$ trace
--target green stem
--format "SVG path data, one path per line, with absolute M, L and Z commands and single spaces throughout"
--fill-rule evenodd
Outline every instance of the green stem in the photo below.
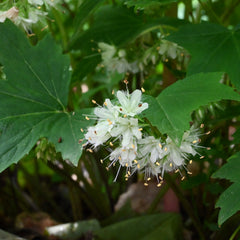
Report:
M 226 22 L 231 15 L 235 9 L 240 3 L 240 0 L 238 0 L 234 2 L 233 1 L 230 7 L 226 9 L 221 18 L 223 24 L 226 23 Z
M 52 11 L 54 15 L 54 17 L 56 21 L 57 25 L 59 29 L 62 40 L 63 49 L 66 50 L 68 45 L 68 40 L 67 31 L 66 33 L 65 29 L 63 25 L 63 22 L 59 13 L 56 9 L 53 8 Z
M 178 198 L 182 205 L 185 210 L 189 216 L 192 220 L 194 226 L 199 235 L 199 239 L 204 240 L 206 239 L 204 233 L 203 228 L 202 230 L 201 225 L 202 225 L 198 217 L 194 214 L 194 210 L 192 208 L 191 204 L 187 201 L 185 197 L 179 188 L 175 181 L 170 175 L 166 174 L 164 177 L 164 178 L 167 183 L 172 189 Z
M 239 226 L 234 232 L 229 239 L 230 240 L 234 240 L 235 236 L 236 236 L 240 229 L 240 224 Z

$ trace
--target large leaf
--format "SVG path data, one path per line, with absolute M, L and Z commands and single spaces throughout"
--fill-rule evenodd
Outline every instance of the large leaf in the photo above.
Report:
M 61 49 L 57 47 L 51 38 L 47 37 L 35 47 L 31 46 L 23 33 L 9 20 L 4 23 L 0 24 L 0 62 L 4 67 L 4 71 L 8 79 L 0 81 L 0 123 L 2 133 L 0 137 L 0 171 L 2 171 L 11 164 L 17 162 L 26 154 L 27 154 L 40 137 L 46 137 L 56 146 L 56 150 L 61 152 L 64 159 L 68 159 L 76 165 L 83 149 L 77 141 L 84 136 L 80 129 L 86 127 L 88 123 L 84 118 L 82 113 L 68 113 L 65 108 L 67 104 L 69 85 L 70 81 L 69 66 L 69 57 L 61 54 Z
M 162 134 L 167 133 L 171 138 L 180 142 L 184 131 L 189 129 L 189 123 L 191 120 L 190 116 L 192 111 L 203 105 L 207 104 L 214 101 L 218 101 L 222 99 L 240 100 L 240 95 L 234 91 L 234 89 L 220 83 L 222 73 L 209 73 L 205 74 L 201 73 L 186 78 L 183 80 L 178 81 L 167 88 L 156 98 L 149 96 L 145 99 L 149 104 L 149 108 L 143 113 L 150 121 L 155 126 L 159 129 Z
M 233 84 L 239 89 L 240 87 L 240 70 L 239 66 L 240 58 L 240 28 L 235 28 L 234 30 L 230 30 L 219 25 L 211 23 L 206 23 L 202 24 L 186 25 L 179 29 L 179 31 L 174 33 L 166 39 L 176 42 L 187 49 L 188 49 L 192 56 L 191 60 L 189 65 L 187 74 L 190 75 L 201 72 L 215 72 L 220 71 L 228 73 Z
M 75 31 L 80 34 L 74 34 L 74 36 L 71 40 L 70 48 L 75 49 L 80 49 L 85 52 L 89 53 L 94 45 L 93 43 L 104 42 L 118 46 L 123 46 L 123 45 L 132 41 L 137 37 L 142 34 L 146 32 L 165 25 L 178 26 L 183 24 L 186 22 L 179 20 L 175 19 L 173 20 L 165 18 L 157 19 L 145 19 L 142 14 L 138 15 L 133 12 L 132 9 L 128 9 L 125 7 L 119 7 L 107 5 L 100 8 L 98 10 L 94 15 L 93 19 L 93 23 L 87 31 L 81 33 L 77 30 Z
M 107 239 L 118 240 L 130 240 L 134 239 L 143 240 L 175 240 L 182 239 L 181 224 L 181 220 L 179 214 L 168 213 L 163 214 L 157 214 L 145 216 L 138 217 L 123 221 L 106 227 L 96 231 L 97 239 L 103 240 Z
M 211 177 L 216 178 L 227 179 L 234 183 L 226 190 L 222 193 L 219 199 L 216 204 L 216 207 L 220 207 L 221 208 L 219 213 L 218 222 L 220 226 L 223 223 L 235 213 L 240 210 L 240 193 L 239 195 L 240 189 L 240 152 L 238 152 L 238 153 L 229 158 L 227 163 L 224 165 L 217 171 Z

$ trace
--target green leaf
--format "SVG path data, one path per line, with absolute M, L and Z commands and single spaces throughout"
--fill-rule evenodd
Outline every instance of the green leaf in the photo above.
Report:
M 75 34 L 71 41 L 69 48 L 72 49 L 81 49 L 82 51 L 90 53 L 94 43 L 104 42 L 118 46 L 124 46 L 125 44 L 130 42 L 142 34 L 157 28 L 160 26 L 169 25 L 178 26 L 186 23 L 184 21 L 178 20 L 174 19 L 174 20 L 166 18 L 156 19 L 145 19 L 142 14 L 138 15 L 134 13 L 131 9 L 127 9 L 126 7 L 119 7 L 107 5 L 100 8 L 98 10 L 93 17 L 93 23 L 88 30 L 83 32 L 79 34 Z
M 163 214 L 157 214 L 145 216 L 138 217 L 127 220 L 108 226 L 97 231 L 95 233 L 98 238 L 97 239 L 103 240 L 107 239 L 122 240 L 130 240 L 134 239 L 143 240 L 173 240 L 182 239 L 181 224 L 181 220 L 179 214 L 168 213 Z
M 222 73 L 200 73 L 178 81 L 167 88 L 156 98 L 149 96 L 147 96 L 145 100 L 149 103 L 149 108 L 144 111 L 143 115 L 148 118 L 152 125 L 157 127 L 162 134 L 168 134 L 171 138 L 177 142 L 181 142 L 181 139 L 184 132 L 189 129 L 189 123 L 191 120 L 191 115 L 192 111 L 203 105 L 207 104 L 214 101 L 218 101 L 222 99 L 240 100 L 240 95 L 234 91 L 234 89 L 220 83 Z
M 160 5 L 160 6 L 169 4 L 174 2 L 178 2 L 178 0 L 150 0 L 152 1 L 148 0 L 123 0 L 121 1 L 129 7 L 135 6 L 138 9 L 144 9 L 144 8 L 158 4 Z
M 54 41 L 48 36 L 35 47 L 30 45 L 25 35 L 9 20 L 4 23 L 0 24 L 0 62 L 4 67 L 4 72 L 8 79 L 0 82 L 0 124 L 2 133 L 0 137 L 0 172 L 13 163 L 17 163 L 22 157 L 30 151 L 39 138 L 43 137 L 47 137 L 49 141 L 55 144 L 56 150 L 61 152 L 64 159 L 68 159 L 76 165 L 83 149 L 78 143 L 79 139 L 83 138 L 83 134 L 79 128 L 84 128 L 90 123 L 84 120 L 83 111 L 75 114 L 66 112 L 65 108 L 67 104 L 70 79 L 69 68 L 69 57 L 61 54 L 61 49 L 55 45 Z
M 240 71 L 239 65 L 240 59 L 240 28 L 235 28 L 234 30 L 230 30 L 219 25 L 211 23 L 201 23 L 203 24 L 186 25 L 180 28 L 179 31 L 172 34 L 166 39 L 173 41 L 179 44 L 185 48 L 191 53 L 192 57 L 189 65 L 187 74 L 190 75 L 201 72 L 215 72 L 220 71 L 228 73 L 233 84 L 240 90 L 240 83 L 239 79 Z
M 229 158 L 227 163 L 224 165 L 217 171 L 211 177 L 216 178 L 227 179 L 233 182 L 234 182 L 229 188 L 222 193 L 219 199 L 216 204 L 216 207 L 220 207 L 221 208 L 219 213 L 218 222 L 219 226 L 223 223 L 235 213 L 240 210 L 240 177 L 239 179 L 240 171 L 240 152 L 238 152 L 238 153 Z
M 91 13 L 93 13 L 96 9 L 103 1 L 104 0 L 86 0 L 82 2 L 77 10 L 76 15 L 75 21 L 74 24 L 76 26 L 76 30 L 75 35 L 80 33 L 82 30 L 82 26 Z

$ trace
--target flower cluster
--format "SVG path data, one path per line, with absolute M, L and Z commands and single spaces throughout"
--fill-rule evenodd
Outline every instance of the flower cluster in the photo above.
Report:
M 150 180 L 152 175 L 156 176 L 158 180 L 158 186 L 162 185 L 163 172 L 178 171 L 185 167 L 185 160 L 187 160 L 190 155 L 196 155 L 197 153 L 196 148 L 199 142 L 199 135 L 198 131 L 192 128 L 184 133 L 180 147 L 168 136 L 155 137 L 150 135 L 152 129 L 144 121 L 139 114 L 148 108 L 148 103 L 141 102 L 142 94 L 141 90 L 135 90 L 133 93 L 118 91 L 116 95 L 118 99 L 113 103 L 108 99 L 106 99 L 103 105 L 95 108 L 94 113 L 94 117 L 97 117 L 97 124 L 88 128 L 84 138 L 88 141 L 85 145 L 91 144 L 91 148 L 86 149 L 91 152 L 99 146 L 104 144 L 111 147 L 111 154 L 104 159 L 109 159 L 110 161 L 108 168 L 113 165 L 114 167 L 118 162 L 119 166 L 115 181 L 121 168 L 122 167 L 126 167 L 126 180 L 136 171 L 144 172 L 146 181 Z M 89 118 L 87 115 L 86 117 L 87 121 Z M 96 103 L 94 99 L 92 103 Z
M 129 62 L 126 57 L 126 51 L 122 49 L 118 50 L 113 46 L 106 43 L 100 42 L 98 45 L 98 46 L 101 51 L 102 59 L 103 60 L 102 63 L 106 67 L 108 71 L 113 72 L 117 71 L 119 73 L 124 73 L 128 72 L 135 73 L 139 72 L 139 69 L 137 65 L 137 61 Z
M 33 25 L 39 22 L 44 22 L 45 19 L 48 13 L 47 12 L 42 10 L 43 7 L 49 8 L 50 7 L 55 7 L 59 0 L 28 0 L 28 1 L 27 5 L 25 1 L 20 0 L 18 1 L 12 1 L 14 2 L 10 7 L 9 2 L 10 1 L 7 1 L 1 5 L 2 9 L 5 9 L 5 11 L 0 11 L 0 22 L 4 22 L 7 19 L 9 19 L 18 26 L 22 28 L 28 33 L 32 30 L 31 29 Z

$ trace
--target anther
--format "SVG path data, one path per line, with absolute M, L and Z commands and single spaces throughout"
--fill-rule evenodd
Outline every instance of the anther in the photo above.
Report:
M 118 109 L 121 111 L 122 111 L 122 108 Z
M 121 160 L 121 156 L 119 156 L 118 159 Z
M 203 128 L 204 126 L 203 122 L 200 126 L 200 128 Z
M 112 91 L 112 95 L 114 95 L 115 91 L 113 89 Z
M 108 144 L 112 147 L 113 147 L 113 143 L 111 142 Z
M 129 176 L 131 175 L 130 171 L 127 172 Z
M 93 139 L 90 137 L 87 139 L 91 141 Z
M 96 50 L 100 53 L 101 51 L 101 49 Z
M 185 177 L 184 175 L 181 179 L 182 182 L 185 178 Z
M 128 80 L 126 79 L 125 78 L 123 82 L 126 84 L 128 84 Z
M 135 147 L 135 145 L 133 143 L 132 146 L 133 150 Z
M 161 185 L 163 184 L 159 183 L 158 182 L 157 187 L 161 187 Z
M 175 173 L 179 172 L 179 169 L 177 169 L 176 168 Z
M 190 175 L 192 175 L 192 172 L 188 171 L 187 173 Z
M 207 150 L 211 150 L 211 148 L 209 147 L 207 147 Z
M 139 104 L 138 107 L 142 107 L 142 104 Z
M 159 146 L 162 150 L 162 146 L 159 142 Z
M 148 186 L 148 183 L 144 183 L 144 186 Z
M 137 164 L 137 168 L 140 169 L 140 164 Z
M 103 164 L 103 159 L 100 159 L 100 163 Z
M 104 101 L 104 105 L 107 106 L 107 103 L 105 102 Z
M 128 117 L 126 116 L 128 115 L 124 114 L 124 118 Z
M 138 131 L 142 131 L 143 129 L 144 128 L 139 128 Z
M 81 127 L 81 132 L 85 132 L 84 131 Z
M 96 104 L 96 101 L 94 100 L 91 101 L 93 102 L 91 103 Z
M 109 171 L 109 168 L 107 167 L 106 166 L 106 170 Z
M 97 133 L 95 129 L 94 133 L 97 135 Z
M 151 180 L 150 176 L 148 179 L 147 177 L 147 181 L 150 181 Z
M 93 150 L 91 149 L 87 149 L 88 152 L 93 153 Z
M 128 167 L 128 163 L 126 163 L 125 166 Z
M 199 141 L 195 140 L 192 142 L 194 144 L 198 142 Z
M 205 134 L 208 135 L 212 132 L 210 131 L 209 131 Z
M 160 163 L 158 162 L 154 163 L 158 166 L 160 166 Z
M 135 159 L 134 162 L 137 163 L 139 162 Z
M 159 178 L 160 180 L 164 180 L 163 179 L 160 175 Z
M 79 142 L 79 144 L 83 142 L 83 139 L 79 139 L 78 144 Z
M 165 146 L 164 151 L 167 151 L 167 147 L 166 148 Z
M 142 86 L 141 90 L 144 94 L 145 90 Z
M 200 159 L 206 158 L 205 157 L 205 156 L 201 156 Z
M 193 161 L 191 160 L 190 159 L 189 164 L 192 164 Z
M 90 120 L 89 117 L 86 116 L 85 118 L 86 120 Z
M 173 165 L 174 164 L 170 163 L 169 166 L 172 167 Z

